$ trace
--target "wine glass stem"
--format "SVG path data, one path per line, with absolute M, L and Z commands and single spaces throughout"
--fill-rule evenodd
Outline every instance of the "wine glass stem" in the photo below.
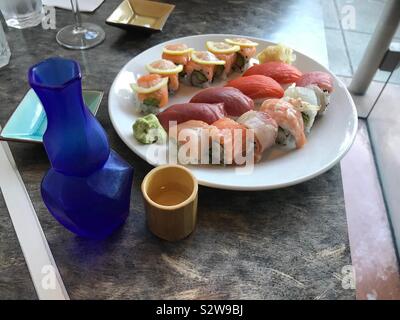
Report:
M 71 0 L 71 5 L 73 10 L 75 21 L 75 23 L 77 28 L 81 28 L 82 27 L 82 23 L 81 18 L 79 7 L 78 0 Z

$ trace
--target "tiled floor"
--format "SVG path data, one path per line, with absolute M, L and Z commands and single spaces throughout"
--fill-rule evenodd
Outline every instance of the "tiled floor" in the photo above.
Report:
M 321 0 L 324 10 L 324 15 L 326 35 L 328 47 L 328 52 L 331 70 L 337 75 L 347 77 L 352 77 L 359 64 L 365 50 L 377 24 L 380 16 L 383 10 L 385 0 Z M 377 71 L 374 81 L 385 82 L 389 76 L 388 72 Z M 400 68 L 392 76 L 390 83 L 400 84 Z M 394 41 L 400 41 L 400 28 L 396 34 Z
M 397 244 L 397 248 L 400 255 L 400 202 L 398 196 L 400 158 L 398 154 L 398 148 L 400 141 L 400 113 L 398 109 L 398 101 L 400 101 L 400 67 L 393 75 L 378 101 L 377 98 L 389 76 L 388 72 L 378 71 L 370 87 L 364 96 L 353 96 L 360 117 L 366 117 L 370 114 L 366 123 L 375 161 L 377 166 L 380 181 L 394 234 Z M 348 85 L 361 60 L 373 32 L 377 24 L 386 0 L 321 0 L 324 10 L 324 18 L 330 69 Z M 349 12 L 354 13 L 355 21 L 349 30 L 348 23 Z M 398 30 L 394 40 L 400 42 L 400 30 Z M 376 101 L 373 112 L 369 112 Z M 354 163 L 351 169 L 355 174 Z M 372 210 L 370 207 L 365 210 Z

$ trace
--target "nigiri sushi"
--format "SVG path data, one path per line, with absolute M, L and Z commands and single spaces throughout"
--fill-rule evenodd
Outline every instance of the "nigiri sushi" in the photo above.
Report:
M 226 87 L 232 87 L 236 88 L 249 97 L 254 100 L 272 98 L 280 98 L 284 96 L 284 91 L 282 87 L 272 78 L 261 75 L 251 75 L 253 76 L 242 77 L 229 81 L 226 85 Z
M 204 89 L 199 92 L 191 98 L 190 102 L 195 103 L 224 103 L 224 108 L 226 112 L 229 116 L 235 117 L 239 117 L 244 113 L 250 110 L 254 109 L 254 103 L 252 99 L 245 95 L 239 90 L 235 88 L 231 87 L 213 87 Z
M 251 58 L 255 56 L 256 54 L 258 43 L 255 42 L 245 38 L 235 38 L 231 39 L 225 39 L 226 42 L 233 45 L 237 45 L 240 46 L 240 50 L 237 52 L 236 59 L 234 66 L 234 69 L 243 72 L 244 70 L 247 66 Z
M 210 85 L 214 78 L 215 72 L 217 66 L 223 66 L 226 62 L 218 59 L 213 53 L 206 51 L 193 51 L 191 54 L 191 60 L 186 65 L 184 70 L 186 74 L 187 80 L 191 85 L 199 87 L 206 87 Z
M 309 133 L 320 110 L 321 110 L 321 106 L 319 104 L 319 100 L 315 92 L 312 88 L 308 88 L 298 87 L 294 84 L 286 90 L 284 95 L 284 99 L 289 102 L 297 109 L 302 113 L 304 125 L 305 132 Z
M 176 65 L 169 60 L 164 59 L 160 59 L 146 65 L 146 69 L 153 74 L 157 74 L 163 77 L 167 77 L 169 79 L 168 84 L 168 88 L 171 94 L 175 92 L 179 89 L 179 80 L 178 75 L 183 69 L 183 65 Z
M 165 59 L 171 61 L 177 65 L 181 65 L 185 66 L 190 60 L 190 54 L 193 50 L 194 49 L 190 48 L 185 44 L 178 43 L 176 44 L 171 44 L 167 45 L 163 48 L 162 59 Z
M 254 150 L 255 162 L 259 162 L 261 160 L 263 152 L 274 145 L 278 134 L 278 125 L 274 119 L 271 116 L 264 112 L 256 111 L 248 111 L 239 118 L 237 122 L 245 126 L 246 128 L 254 131 Z
M 211 52 L 220 60 L 225 61 L 225 65 L 216 67 L 216 71 L 214 77 L 220 76 L 224 79 L 226 79 L 228 75 L 232 72 L 233 65 L 235 64 L 237 55 L 236 52 L 240 51 L 240 46 L 236 45 L 232 45 L 225 42 L 221 42 L 207 41 L 206 44 L 207 49 Z
M 286 84 L 296 82 L 303 74 L 295 67 L 291 65 L 278 61 L 273 61 L 254 65 L 247 70 L 243 75 L 244 76 L 259 75 L 263 75 L 272 78 L 281 84 Z
M 327 73 L 326 72 L 314 71 L 316 72 L 312 72 L 306 73 L 296 81 L 296 85 L 300 87 L 307 87 L 313 85 L 317 85 L 320 89 L 329 93 L 332 93 L 334 89 L 333 80 L 331 76 Z
M 191 120 L 198 120 L 203 121 L 210 124 L 226 116 L 223 103 L 212 104 L 202 103 L 185 103 L 181 104 L 176 104 L 171 106 L 167 109 L 157 115 L 160 122 L 164 129 L 168 132 L 169 130 L 169 122 L 174 120 L 178 124 Z
M 282 99 L 271 99 L 264 101 L 264 102 L 259 110 L 265 112 L 268 114 L 276 121 L 279 127 L 277 142 L 280 144 L 286 144 L 291 136 L 295 139 L 296 148 L 302 148 L 307 141 L 305 136 L 303 119 L 300 111 L 297 110 L 293 105 L 286 101 Z
M 244 164 L 239 160 L 243 161 L 243 157 L 246 151 L 246 127 L 229 118 L 222 118 L 211 124 L 215 127 L 219 129 L 221 135 L 220 142 L 223 148 L 221 152 L 223 156 L 223 164 Z
M 135 108 L 139 111 L 145 114 L 154 113 L 158 113 L 159 109 L 167 105 L 168 101 L 168 78 L 164 78 L 157 74 L 149 74 L 138 78 L 136 83 L 132 83 L 131 86 L 137 97 L 135 105 Z

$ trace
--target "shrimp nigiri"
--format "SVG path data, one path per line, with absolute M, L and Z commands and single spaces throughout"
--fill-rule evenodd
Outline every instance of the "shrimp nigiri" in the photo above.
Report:
M 293 105 L 286 101 L 282 99 L 271 99 L 264 101 L 264 102 L 259 110 L 268 113 L 276 122 L 283 131 L 284 137 L 278 135 L 278 143 L 283 143 L 284 145 L 288 136 L 287 132 L 294 137 L 297 149 L 302 148 L 307 141 L 305 136 L 304 129 L 304 125 L 302 116 L 301 112 L 296 109 Z

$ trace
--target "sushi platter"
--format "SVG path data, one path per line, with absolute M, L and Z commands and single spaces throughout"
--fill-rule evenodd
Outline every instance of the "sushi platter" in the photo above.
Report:
M 184 131 L 195 133 L 206 131 L 212 144 L 216 141 L 223 151 L 218 151 L 218 162 L 214 161 L 215 150 L 207 144 L 199 153 L 206 151 L 211 153 L 210 162 L 184 163 L 196 177 L 201 185 L 224 189 L 249 191 L 282 188 L 309 180 L 327 171 L 340 161 L 352 145 L 357 129 L 357 115 L 354 103 L 344 84 L 323 66 L 314 60 L 283 45 L 252 37 L 224 34 L 209 34 L 180 38 L 156 45 L 133 58 L 124 66 L 115 79 L 109 93 L 109 114 L 114 127 L 119 136 L 132 151 L 149 163 L 155 166 L 171 163 L 171 131 L 179 136 Z M 238 143 L 245 145 L 249 134 L 252 138 L 249 149 L 240 149 L 240 156 L 250 155 L 252 166 L 237 164 L 235 154 Z M 175 142 L 181 149 L 190 139 L 177 138 Z M 233 135 L 234 131 L 242 135 L 239 139 Z M 226 147 L 227 141 L 231 143 L 231 149 Z

